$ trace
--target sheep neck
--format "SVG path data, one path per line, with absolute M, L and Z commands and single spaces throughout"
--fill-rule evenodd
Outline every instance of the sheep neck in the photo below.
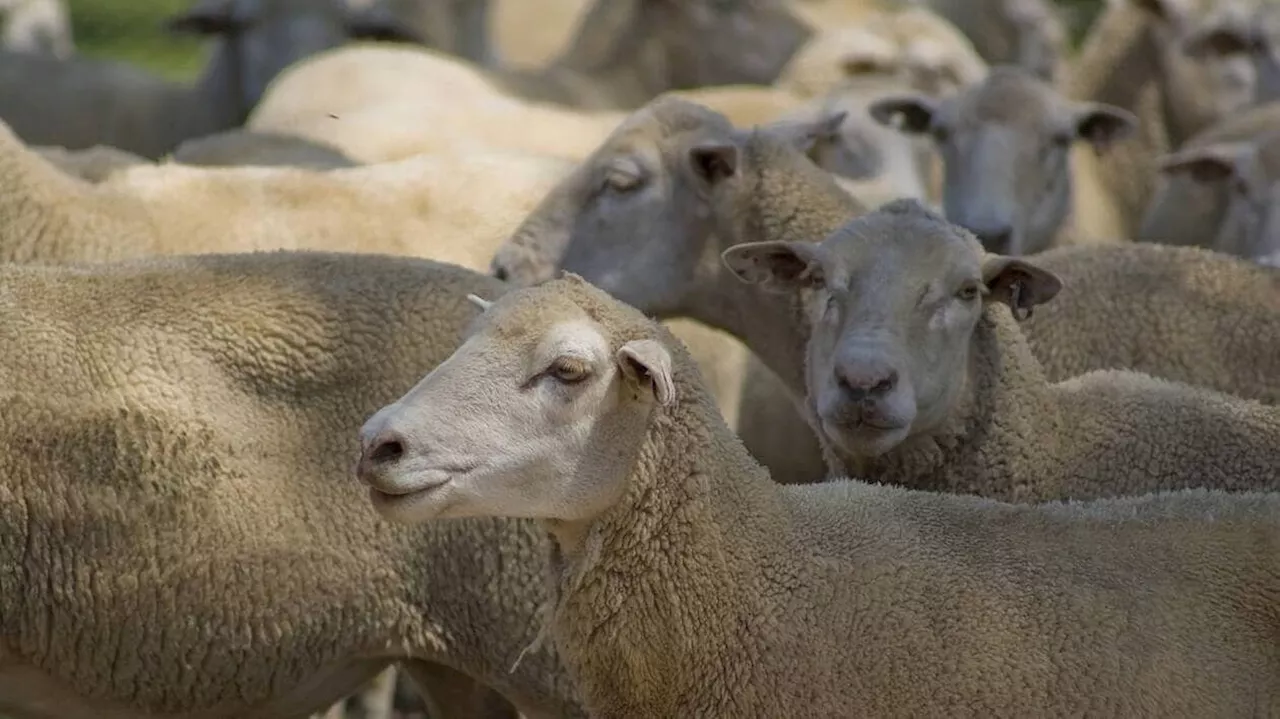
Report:
M 1008 476 L 1000 459 L 1026 453 L 1020 446 L 1027 441 L 1026 428 L 1055 424 L 1058 418 L 1050 412 L 1052 405 L 1042 400 L 1049 388 L 1047 379 L 1006 305 L 989 305 L 974 331 L 963 391 L 948 420 L 933 431 L 912 436 L 887 454 L 874 458 L 850 456 L 823 440 L 823 451 L 831 474 L 852 476 L 928 491 L 977 494 L 1006 501 L 1034 500 L 1037 487 L 1017 484 L 1029 478 Z M 1055 436 L 1053 431 L 1033 434 L 1048 438 Z
M 628 480 L 628 492 L 618 504 L 590 523 L 567 534 L 564 526 L 550 527 L 562 549 L 552 559 L 554 610 L 550 626 L 560 654 L 570 668 L 587 706 L 601 716 L 680 716 L 689 708 L 692 699 L 723 680 L 718 668 L 762 666 L 743 642 L 779 617 L 784 607 L 773 605 L 790 595 L 761 587 L 761 568 L 781 564 L 779 554 L 790 550 L 782 492 L 725 427 L 705 390 L 690 378 L 697 376 L 686 357 L 677 363 L 677 406 L 656 412 Z
M 743 154 L 744 171 L 739 189 L 747 202 L 718 213 L 714 256 L 703 259 L 706 276 L 696 283 L 690 302 L 690 316 L 741 339 L 781 380 L 799 403 L 807 395 L 805 379 L 805 350 L 809 337 L 805 292 L 784 296 L 740 281 L 720 262 L 720 253 L 738 243 L 771 241 L 818 242 L 866 210 L 861 203 L 840 188 L 829 175 L 796 151 L 771 145 L 759 135 L 747 141 Z
M 644 4 L 633 1 L 599 0 L 587 11 L 566 51 L 540 72 L 525 74 L 526 80 L 541 80 L 546 86 L 541 90 L 553 99 L 590 109 L 621 109 L 639 106 L 649 98 L 667 89 L 661 77 L 661 68 L 656 68 L 647 49 L 653 41 L 652 23 L 646 21 Z

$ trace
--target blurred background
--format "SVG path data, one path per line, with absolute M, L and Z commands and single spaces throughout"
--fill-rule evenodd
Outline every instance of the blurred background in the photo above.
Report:
M 204 43 L 198 38 L 179 37 L 162 32 L 162 22 L 166 17 L 189 6 L 192 0 L 68 0 L 77 51 L 85 56 L 130 61 L 173 79 L 191 79 L 204 64 Z M 1106 0 L 1057 0 L 1057 4 L 1063 8 L 1075 39 L 1079 39 Z

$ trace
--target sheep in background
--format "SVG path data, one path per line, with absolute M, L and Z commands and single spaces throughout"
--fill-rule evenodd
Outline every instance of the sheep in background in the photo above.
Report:
M 1021 68 L 1002 66 L 993 68 L 982 82 L 942 101 L 922 95 L 883 98 L 872 106 L 870 112 L 880 122 L 910 134 L 931 136 L 938 147 L 945 169 L 943 203 L 948 219 L 976 234 L 990 252 L 1015 255 L 1034 253 L 1055 245 L 1108 243 L 1126 239 L 1119 208 L 1110 201 L 1101 182 L 1096 158 L 1136 129 L 1137 117 L 1115 106 L 1068 101 L 1048 85 Z M 1089 143 L 1093 153 L 1086 153 L 1080 142 Z
M 1229 63 L 1207 63 L 1187 54 L 1185 42 L 1209 13 L 1237 0 L 1109 0 L 1087 33 L 1076 57 L 1056 83 L 1062 93 L 1073 100 L 1109 104 L 1132 112 L 1139 120 L 1133 135 L 1097 160 L 1105 205 L 1114 207 L 1124 229 L 1119 237 L 1134 237 L 1156 188 L 1157 160 L 1218 119 L 1224 109 L 1246 97 Z
M 1221 229 L 1223 220 L 1231 200 L 1232 190 L 1226 183 L 1217 181 L 1201 182 L 1186 173 L 1166 166 L 1161 168 L 1160 182 L 1145 213 L 1135 239 L 1177 245 L 1212 246 Z M 1280 129 L 1280 102 L 1272 102 L 1233 115 L 1197 134 L 1184 144 L 1179 155 L 1205 147 L 1253 143 L 1272 132 Z
M 376 39 L 411 42 L 457 56 L 482 66 L 495 64 L 495 55 L 489 38 L 490 0 L 346 0 L 352 11 L 351 22 L 361 36 Z
M 829 472 L 935 491 L 971 493 L 1007 501 L 1037 501 L 1121 496 L 1192 487 L 1232 490 L 1280 490 L 1280 407 L 1128 371 L 1099 370 L 1051 383 L 1016 320 L 1053 300 L 1064 281 L 1036 260 L 986 253 L 973 235 L 910 200 L 900 200 L 854 220 L 820 242 L 762 242 L 733 246 L 722 254 L 725 264 L 744 282 L 768 285 L 781 294 L 775 302 L 802 317 L 808 337 L 804 366 L 810 423 L 821 438 Z M 1270 287 L 1271 305 L 1280 311 L 1280 274 L 1258 268 L 1256 285 Z
M 101 182 L 119 170 L 140 165 L 154 164 L 147 159 L 113 147 L 97 145 L 83 150 L 70 150 L 60 147 L 31 147 L 31 151 L 62 171 L 70 175 L 92 183 Z
M 76 52 L 70 16 L 63 0 L 0 0 L 0 47 L 7 51 L 46 55 L 65 60 L 73 56 Z
M 60 146 L 71 150 L 106 145 L 156 160 L 184 140 L 241 125 L 274 76 L 294 61 L 347 41 L 346 10 L 338 0 L 199 0 L 168 22 L 169 29 L 215 38 L 216 45 L 199 81 L 193 86 L 175 84 L 126 64 L 77 57 L 67 61 L 45 56 L 11 53 L 0 55 L 0 116 L 27 144 Z
M 805 486 L 779 486 L 746 452 L 717 415 L 687 350 L 657 323 L 572 275 L 490 301 L 470 296 L 485 309 L 460 347 L 403 396 L 376 412 L 363 426 L 357 476 L 371 487 L 370 502 L 388 520 L 436 525 L 439 517 L 524 517 L 538 520 L 557 546 L 548 576 L 553 591 L 543 627 L 571 672 L 589 714 L 601 718 L 700 716 L 1052 716 L 1056 714 L 1229 716 L 1280 713 L 1280 620 L 1274 603 L 1280 594 L 1280 494 L 1188 491 L 1101 502 L 1019 506 L 844 480 Z
M 1059 9 L 1049 0 L 931 0 L 914 0 L 955 25 L 971 42 L 986 63 L 994 65 L 1016 65 L 1049 82 L 1055 81 L 1060 65 L 1067 60 L 1069 47 L 1066 27 Z
M 767 132 L 738 132 L 710 113 L 685 113 L 686 143 L 674 136 L 659 153 L 681 180 L 663 184 L 687 189 L 659 198 L 638 197 L 606 206 L 604 197 L 563 212 L 534 214 L 525 225 L 542 230 L 513 237 L 494 257 L 493 272 L 525 282 L 551 278 L 558 267 L 578 273 L 623 301 L 660 318 L 688 317 L 727 331 L 745 342 L 801 401 L 805 395 L 804 364 L 806 338 L 804 318 L 774 296 L 737 280 L 718 258 L 732 245 L 753 242 L 818 242 L 866 210 L 788 140 Z M 1051 380 L 1062 380 L 1094 370 L 1121 367 L 1276 404 L 1280 402 L 1280 310 L 1275 276 L 1239 259 L 1205 250 L 1135 243 L 1101 247 L 1064 248 L 1039 254 L 1038 261 L 1065 281 L 1061 295 L 1022 323 L 1033 352 Z M 565 226 L 574 228 L 569 242 L 555 241 Z
M 1269 264 L 1280 251 L 1280 128 L 1251 141 L 1211 144 L 1184 150 L 1163 159 L 1162 170 L 1171 175 L 1185 175 L 1195 182 L 1216 187 L 1212 191 L 1215 195 L 1221 193 L 1227 195 L 1227 203 L 1216 234 L 1205 244 L 1218 251 Z

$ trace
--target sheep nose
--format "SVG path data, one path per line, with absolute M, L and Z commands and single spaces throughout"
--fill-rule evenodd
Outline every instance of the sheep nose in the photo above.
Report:
M 836 371 L 836 379 L 842 391 L 852 402 L 880 399 L 890 392 L 898 385 L 899 373 L 885 362 L 861 362 L 856 364 L 846 363 L 839 366 Z
M 362 432 L 362 452 L 356 468 L 356 474 L 360 480 L 369 483 L 379 471 L 383 470 L 396 463 L 404 457 L 406 450 L 406 443 L 403 435 L 393 430 L 384 428 L 376 433 Z

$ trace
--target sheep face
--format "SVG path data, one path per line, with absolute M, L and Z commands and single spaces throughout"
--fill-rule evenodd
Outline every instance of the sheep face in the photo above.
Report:
M 1246 14 L 1238 5 L 1230 5 L 1215 13 L 1183 39 L 1181 49 L 1193 61 L 1203 64 L 1214 76 L 1214 89 L 1210 101 L 1214 114 L 1213 119 L 1220 119 L 1249 106 L 1280 99 L 1280 11 L 1268 5 Z
M 473 298 L 484 310 L 461 347 L 402 398 L 375 413 L 361 430 L 362 453 L 356 473 L 371 489 L 371 501 L 384 518 L 413 523 L 433 518 L 493 516 L 533 518 L 563 522 L 589 521 L 618 501 L 645 436 L 650 414 L 658 403 L 669 404 L 674 397 L 670 354 L 654 336 L 653 327 L 636 310 L 620 307 L 579 278 L 572 276 L 510 293 L 493 304 Z
M 1257 0 L 1128 0 L 1147 12 L 1150 19 L 1146 27 L 1155 51 L 1156 70 L 1162 77 L 1162 99 L 1171 142 L 1177 146 L 1197 132 L 1220 119 L 1227 113 L 1240 109 L 1253 103 L 1257 80 L 1253 63 L 1248 55 L 1233 51 L 1222 52 L 1227 46 L 1213 43 L 1214 50 L 1188 53 L 1188 49 L 1203 50 L 1207 47 L 1200 39 L 1206 35 L 1223 41 L 1234 35 L 1232 42 L 1248 39 L 1240 30 L 1252 23 L 1249 17 L 1259 4 Z
M 1188 149 L 1161 159 L 1161 171 L 1171 175 L 1183 175 L 1212 189 L 1222 187 L 1229 200 L 1212 247 L 1218 251 L 1239 256 L 1266 264 L 1280 251 L 1280 133 L 1273 132 L 1254 142 L 1226 142 Z
M 942 156 L 944 167 L 943 203 L 947 218 L 976 234 L 988 251 L 1014 255 L 1037 252 L 1048 247 L 1069 215 L 1072 201 L 1070 153 L 1076 140 L 1088 141 L 1098 153 L 1136 128 L 1137 120 L 1130 112 L 1106 105 L 1068 101 L 1025 69 L 1002 66 L 993 69 L 985 80 L 964 92 L 940 101 L 922 95 L 885 98 L 873 104 L 869 111 L 880 122 L 912 134 L 931 134 Z
M 346 9 L 340 0 L 198 0 L 192 7 L 168 20 L 170 31 L 217 37 L 221 39 L 220 51 L 231 56 L 230 66 L 236 73 L 242 111 L 247 114 L 262 96 L 269 82 L 286 67 L 303 58 L 341 44 L 347 40 Z
M 809 320 L 806 375 L 810 407 L 816 428 L 828 442 L 851 457 L 872 458 L 885 454 L 911 437 L 938 430 L 957 407 L 967 389 L 971 340 L 986 301 L 1003 300 L 1025 309 L 1052 296 L 1059 286 L 1056 277 L 1018 258 L 987 254 L 970 234 L 928 211 L 915 200 L 898 200 L 851 222 L 819 244 L 788 242 L 747 243 L 728 249 L 723 260 L 745 282 L 759 283 L 785 293 L 801 292 Z

